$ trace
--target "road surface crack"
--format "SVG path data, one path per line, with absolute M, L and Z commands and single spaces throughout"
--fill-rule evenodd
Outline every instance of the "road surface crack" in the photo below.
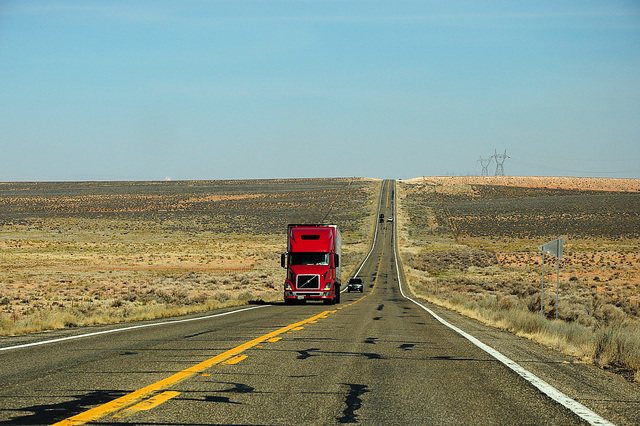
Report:
M 343 411 L 343 416 L 337 419 L 339 423 L 358 423 L 356 411 L 360 409 L 362 404 L 362 399 L 359 397 L 363 394 L 369 392 L 367 385 L 342 383 L 344 385 L 349 386 L 350 389 L 345 401 L 347 407 Z

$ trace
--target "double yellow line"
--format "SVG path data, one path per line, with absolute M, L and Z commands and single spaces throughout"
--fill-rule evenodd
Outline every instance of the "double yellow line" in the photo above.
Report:
M 125 409 L 181 381 L 196 375 L 209 368 L 232 358 L 246 350 L 256 346 L 265 341 L 272 339 L 281 334 L 318 320 L 327 316 L 337 311 L 325 311 L 314 316 L 287 326 L 247 342 L 162 380 L 128 394 L 102 405 L 68 418 L 57 423 L 54 425 L 81 425 L 98 419 Z M 171 392 L 166 392 L 159 395 L 154 396 L 140 404 L 140 410 L 152 407 L 178 394 Z

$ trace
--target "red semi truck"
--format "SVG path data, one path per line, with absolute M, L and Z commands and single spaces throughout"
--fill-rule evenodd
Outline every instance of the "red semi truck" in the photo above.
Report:
M 337 225 L 301 224 L 290 224 L 287 228 L 287 252 L 281 255 L 281 266 L 287 269 L 287 275 L 284 285 L 284 303 L 304 302 L 308 300 L 321 300 L 328 304 L 340 303 L 341 269 L 340 265 L 341 249 L 341 235 Z

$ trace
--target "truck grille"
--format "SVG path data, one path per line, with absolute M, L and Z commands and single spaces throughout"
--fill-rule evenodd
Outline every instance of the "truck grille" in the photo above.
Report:
M 297 275 L 297 286 L 295 286 L 299 289 L 320 289 L 320 279 L 319 275 Z

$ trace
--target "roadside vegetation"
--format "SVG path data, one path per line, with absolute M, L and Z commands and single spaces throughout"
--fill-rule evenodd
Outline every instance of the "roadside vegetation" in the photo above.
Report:
M 508 185 L 508 178 L 490 178 L 492 185 L 483 185 L 481 180 L 468 183 L 462 178 L 425 179 L 399 184 L 399 243 L 408 282 L 414 294 L 432 302 L 452 309 L 491 325 L 508 330 L 589 362 L 620 373 L 640 383 L 640 309 L 639 305 L 640 231 L 640 195 L 637 182 L 626 182 L 624 191 L 600 191 L 592 179 L 587 190 L 580 187 L 579 179 L 564 183 L 558 178 L 553 179 L 555 188 L 546 187 L 540 177 L 533 181 L 539 187 L 526 187 L 527 181 L 518 181 L 518 187 Z M 556 321 L 556 258 L 545 256 L 545 275 L 544 315 L 541 315 L 541 284 L 542 256 L 537 247 L 559 237 L 565 237 L 564 257 L 560 263 L 558 317 Z M 608 180 L 602 186 L 609 189 L 621 183 Z
M 0 185 L 0 336 L 71 327 L 166 317 L 250 303 L 267 303 L 281 300 L 284 271 L 280 266 L 280 253 L 286 250 L 286 223 L 307 222 L 337 223 L 343 232 L 343 274 L 347 274 L 368 248 L 380 182 L 361 179 L 300 179 L 294 180 L 168 182 L 9 183 Z

